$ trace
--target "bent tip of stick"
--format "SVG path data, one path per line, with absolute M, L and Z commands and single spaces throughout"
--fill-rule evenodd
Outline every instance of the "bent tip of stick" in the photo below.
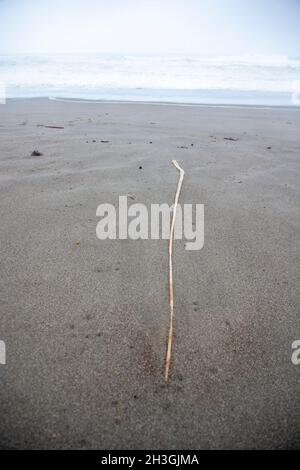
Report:
M 172 163 L 181 173 L 182 174 L 184 174 L 184 170 L 183 170 L 175 159 L 174 160 L 173 158 Z

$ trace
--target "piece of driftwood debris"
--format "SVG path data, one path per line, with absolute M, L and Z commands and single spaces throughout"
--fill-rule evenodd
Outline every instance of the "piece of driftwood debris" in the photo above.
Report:
M 31 154 L 31 156 L 42 156 L 43 154 L 43 153 L 37 150 L 33 150 Z
M 175 226 L 176 218 L 177 207 L 183 180 L 184 176 L 184 171 L 179 165 L 176 160 L 172 160 L 173 165 L 175 166 L 180 173 L 176 191 L 174 204 L 173 209 L 173 213 L 171 225 L 170 229 L 169 244 L 169 301 L 170 309 L 169 328 L 167 346 L 166 359 L 165 363 L 164 380 L 166 384 L 168 381 L 172 350 L 173 332 L 174 301 L 173 273 L 172 255 L 173 249 L 174 230 Z
M 64 129 L 64 126 L 48 125 L 38 124 L 37 127 L 41 127 L 55 129 Z

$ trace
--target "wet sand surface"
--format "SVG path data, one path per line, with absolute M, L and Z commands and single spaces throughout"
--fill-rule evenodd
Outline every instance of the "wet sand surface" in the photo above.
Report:
M 201 448 L 300 448 L 300 367 L 291 363 L 292 342 L 300 338 L 299 295 L 299 191 L 300 109 L 159 106 L 147 104 L 68 103 L 41 99 L 19 99 L 0 106 L 0 192 L 1 210 L 0 255 L 1 262 L 0 337 L 6 343 L 7 365 L 0 365 L 0 444 L 2 448 L 196 449 Z M 163 373 L 169 312 L 168 301 L 168 242 L 164 240 L 97 240 L 96 235 L 96 207 L 102 203 L 117 204 L 119 195 L 132 194 L 129 204 L 172 203 L 179 174 L 170 162 L 175 158 L 186 171 L 180 202 L 205 204 L 205 245 L 201 251 L 185 251 L 184 240 L 174 242 L 175 334 L 169 385 L 163 385 Z M 35 149 L 43 155 L 31 155 Z

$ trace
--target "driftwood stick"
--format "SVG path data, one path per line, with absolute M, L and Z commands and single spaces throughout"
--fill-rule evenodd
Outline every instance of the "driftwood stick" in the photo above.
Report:
M 174 300 L 173 277 L 173 271 L 172 256 L 173 248 L 174 230 L 175 226 L 176 218 L 177 207 L 181 189 L 184 176 L 184 171 L 179 165 L 176 160 L 172 160 L 173 165 L 175 166 L 180 173 L 176 191 L 174 204 L 173 209 L 173 215 L 170 229 L 169 244 L 169 298 L 170 312 L 169 327 L 167 347 L 164 378 L 166 384 L 168 380 L 170 366 L 172 349 L 173 333 Z
M 37 124 L 37 127 L 41 127 L 55 129 L 64 129 L 64 126 L 49 125 Z

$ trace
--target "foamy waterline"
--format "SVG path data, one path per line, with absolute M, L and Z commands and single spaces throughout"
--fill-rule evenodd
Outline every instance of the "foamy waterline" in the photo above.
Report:
M 219 57 L 149 56 L 89 54 L 83 55 L 12 55 L 0 56 L 0 80 L 5 83 L 8 97 L 55 96 L 62 97 L 109 100 L 153 101 L 205 103 L 262 104 L 291 104 L 291 96 L 300 83 L 300 60 L 281 56 Z

